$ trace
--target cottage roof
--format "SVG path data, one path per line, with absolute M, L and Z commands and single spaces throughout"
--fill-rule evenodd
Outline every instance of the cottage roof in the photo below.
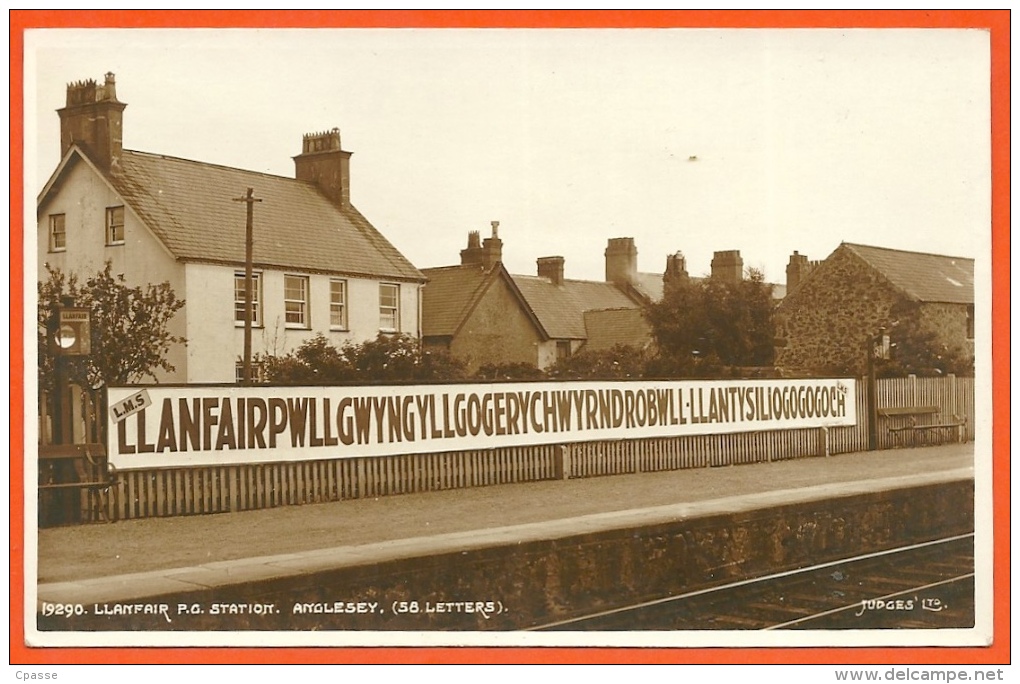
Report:
M 454 266 L 423 269 L 423 273 L 427 279 L 422 298 L 422 333 L 425 337 L 454 335 L 474 304 L 484 291 L 494 269 L 486 269 L 480 265 Z
M 640 309 L 632 308 L 590 310 L 584 312 L 584 321 L 587 333 L 587 339 L 584 350 L 598 351 L 610 349 L 618 345 L 643 348 L 651 342 L 651 330 Z
M 597 309 L 629 308 L 637 310 L 638 304 L 613 284 L 593 281 L 565 280 L 558 286 L 545 277 L 510 275 L 500 263 L 488 270 L 476 265 L 467 265 L 422 269 L 428 280 L 423 292 L 422 302 L 423 336 L 453 336 L 488 287 L 497 278 L 503 278 L 543 336 L 548 339 L 586 339 L 588 335 L 585 323 L 585 312 Z
M 896 287 L 916 301 L 970 304 L 974 303 L 974 259 L 905 251 L 843 242 L 843 245 L 878 271 Z
M 587 335 L 583 312 L 596 309 L 637 308 L 638 304 L 612 283 L 593 281 L 565 280 L 559 286 L 544 277 L 513 275 L 512 279 L 550 337 L 557 339 L 586 339 Z
M 179 260 L 243 265 L 245 258 L 245 204 L 236 201 L 250 186 L 261 202 L 255 205 L 253 231 L 253 262 L 261 267 L 421 281 L 424 276 L 352 206 L 340 207 L 330 201 L 312 184 L 294 179 L 149 153 L 124 150 L 117 170 L 103 175 L 125 202 Z M 86 155 L 73 147 L 67 155 Z
M 659 273 L 646 273 L 640 272 L 635 274 L 632 284 L 637 292 L 649 300 L 654 302 L 662 299 L 664 291 L 663 274 Z

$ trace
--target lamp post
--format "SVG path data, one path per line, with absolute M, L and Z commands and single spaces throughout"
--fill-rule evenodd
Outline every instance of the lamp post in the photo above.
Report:
M 67 365 L 70 357 L 77 356 L 87 356 L 91 354 L 91 313 L 88 308 L 76 307 L 72 298 L 64 296 L 52 314 L 48 326 L 47 335 L 49 348 L 54 360 L 54 402 L 52 412 L 52 437 L 55 444 L 67 444 L 73 442 L 71 403 L 68 395 L 70 382 Z
M 867 374 L 868 434 L 868 450 L 877 450 L 878 439 L 877 384 L 875 362 L 876 358 L 889 359 L 890 338 L 885 328 L 881 326 L 877 334 L 868 336 L 866 342 Z

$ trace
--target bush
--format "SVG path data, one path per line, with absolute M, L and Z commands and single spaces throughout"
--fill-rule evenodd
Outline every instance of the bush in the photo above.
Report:
M 357 344 L 347 342 L 339 349 L 323 335 L 318 334 L 291 353 L 281 357 L 264 357 L 258 360 L 266 367 L 266 378 L 269 383 L 284 385 L 326 385 L 383 382 L 411 382 L 460 380 L 467 376 L 464 365 L 445 352 L 422 351 L 417 341 L 406 335 L 379 335 L 376 339 Z
M 510 362 L 512 363 L 486 364 L 478 368 L 474 376 L 477 380 L 492 381 L 535 380 L 541 380 L 547 377 L 545 373 L 533 365 L 522 362 Z
M 547 372 L 550 378 L 561 380 L 584 379 L 636 379 L 644 377 L 649 359 L 646 352 L 629 346 L 617 345 L 608 350 L 590 351 L 582 351 L 569 357 L 558 360 Z

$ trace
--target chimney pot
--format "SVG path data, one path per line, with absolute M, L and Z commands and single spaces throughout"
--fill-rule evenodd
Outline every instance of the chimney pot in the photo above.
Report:
M 302 153 L 294 158 L 296 179 L 316 185 L 324 195 L 339 207 L 344 208 L 350 206 L 350 161 L 351 153 L 342 150 L 339 127 L 327 131 L 305 134 L 302 140 Z
M 726 250 L 724 251 L 716 251 L 711 263 L 712 277 L 724 282 L 737 283 L 743 281 L 743 261 L 738 250 Z
M 793 291 L 810 271 L 812 266 L 806 255 L 800 255 L 796 249 L 790 257 L 789 262 L 786 268 L 786 275 L 787 279 L 786 288 L 787 294 Z
M 686 267 L 686 261 L 682 252 L 679 251 L 674 254 L 667 256 L 667 260 L 666 269 L 663 277 L 663 281 L 666 286 L 679 282 L 689 277 Z
M 637 274 L 637 250 L 633 237 L 625 237 L 621 238 L 609 238 L 605 254 L 605 263 L 606 281 L 620 285 L 633 284 Z
M 103 86 L 91 79 L 76 81 L 67 85 L 65 107 L 57 111 L 60 119 L 61 155 L 65 154 L 72 145 L 80 146 L 98 166 L 106 170 L 118 169 L 122 153 L 122 137 L 123 111 L 127 105 L 116 100 L 115 79 L 113 72 L 107 72 Z
M 564 271 L 565 259 L 561 256 L 551 256 L 537 258 L 537 270 L 538 276 L 548 279 L 553 285 L 562 285 L 564 281 Z
M 492 237 L 481 240 L 479 231 L 470 231 L 468 235 L 468 243 L 467 248 L 461 251 L 461 265 L 479 265 L 488 269 L 501 262 L 502 258 L 502 242 L 497 236 L 494 228 Z M 499 222 L 491 222 L 497 224 Z

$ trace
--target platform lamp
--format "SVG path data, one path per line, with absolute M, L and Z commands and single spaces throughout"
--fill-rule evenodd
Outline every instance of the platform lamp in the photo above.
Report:
M 73 441 L 73 436 L 70 432 L 70 403 L 68 395 L 69 384 L 66 364 L 69 357 L 86 356 L 91 355 L 91 311 L 87 308 L 74 306 L 74 300 L 65 296 L 50 318 L 47 337 L 50 351 L 54 359 L 54 377 L 55 399 L 52 415 L 54 419 L 53 432 L 56 443 L 69 443 Z

